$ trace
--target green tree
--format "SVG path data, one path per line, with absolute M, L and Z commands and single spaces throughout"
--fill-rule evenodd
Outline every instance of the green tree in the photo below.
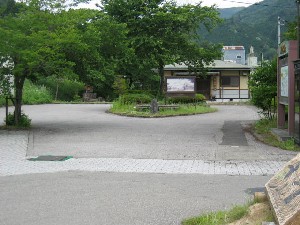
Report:
M 11 13 L 4 16 L 0 19 L 0 40 L 1 38 L 0 47 L 1 50 L 0 54 L 2 58 L 12 60 L 14 66 L 10 72 L 14 76 L 15 96 L 15 124 L 18 125 L 21 117 L 21 111 L 23 90 L 24 82 L 26 78 L 32 79 L 36 71 L 42 68 L 49 73 L 54 73 L 61 70 L 70 68 L 72 64 L 64 59 L 63 54 L 57 54 L 57 39 L 59 38 L 58 34 L 51 31 L 48 21 L 53 21 L 55 14 L 35 8 L 27 6 L 25 10 L 20 13 L 11 12 Z
M 120 68 L 124 66 L 129 59 L 132 51 L 128 46 L 126 25 L 118 23 L 103 13 L 95 10 L 94 11 L 88 10 L 75 10 L 69 13 L 76 15 L 70 17 L 78 18 L 79 14 L 85 13 L 90 20 L 81 21 L 77 19 L 73 23 L 81 24 L 79 28 L 82 43 L 84 43 L 84 47 L 80 46 L 76 50 L 77 54 L 74 56 L 74 48 L 72 47 L 65 50 L 68 59 L 76 63 L 74 67 L 76 72 L 80 77 L 83 82 L 94 87 L 94 91 L 98 92 L 103 97 L 105 97 L 113 95 L 113 90 L 112 85 L 115 79 L 115 75 L 119 74 Z M 93 13 L 94 17 L 91 17 L 91 13 Z
M 82 81 L 103 87 L 109 83 L 110 89 L 114 80 L 113 76 L 117 70 L 127 51 L 126 40 L 125 26 L 112 21 L 111 19 L 96 10 L 65 10 L 67 6 L 66 2 L 73 4 L 81 1 L 60 1 L 32 0 L 25 3 L 16 3 L 17 7 L 11 7 L 11 10 L 6 10 L 0 18 L 0 56 L 5 60 L 11 59 L 14 66 L 9 72 L 14 76 L 15 96 L 15 122 L 17 125 L 21 116 L 21 111 L 24 81 L 28 79 L 32 81 L 36 81 L 44 77 L 52 76 L 69 80 L 74 80 L 81 79 Z M 16 8 L 21 10 L 15 11 Z
M 251 100 L 255 106 L 262 110 L 261 111 L 262 115 L 269 119 L 273 117 L 272 104 L 274 101 L 277 94 L 277 60 L 272 61 L 263 63 L 262 67 L 257 68 L 251 75 L 249 81 L 249 87 L 251 94 Z
M 165 65 L 172 63 L 186 63 L 192 68 L 202 69 L 204 66 L 220 56 L 220 46 L 206 43 L 202 44 L 198 41 L 199 36 L 198 29 L 202 23 L 206 29 L 210 29 L 216 25 L 220 20 L 218 11 L 213 7 L 203 7 L 199 4 L 195 5 L 178 6 L 175 1 L 157 0 L 102 0 L 103 10 L 120 23 L 125 23 L 129 29 L 128 36 L 130 45 L 134 50 L 134 55 L 133 60 L 129 64 L 136 68 L 135 72 L 150 70 L 150 68 L 158 68 L 160 77 L 160 91 L 163 90 L 164 75 L 163 70 Z
M 23 3 L 15 3 L 22 5 L 23 10 L 20 12 L 14 11 L 20 7 L 10 7 L 9 3 L 7 9 L 0 20 L 0 36 L 1 40 L 0 47 L 1 51 L 0 54 L 2 58 L 12 60 L 14 66 L 10 72 L 14 76 L 15 96 L 15 124 L 18 125 L 21 117 L 21 111 L 23 92 L 23 88 L 26 77 L 27 78 L 32 80 L 36 78 L 37 74 L 44 75 L 56 74 L 62 71 L 70 71 L 73 65 L 73 63 L 66 60 L 64 56 L 59 50 L 60 45 L 65 38 L 70 38 L 70 34 L 69 30 L 64 30 L 62 31 L 54 28 L 54 22 L 57 14 L 45 9 L 44 10 L 40 8 L 46 6 L 40 1 L 31 1 L 26 5 Z M 40 2 L 42 6 L 38 5 Z
M 288 28 L 287 32 L 284 33 L 285 38 L 288 40 L 297 40 L 297 23 L 295 20 L 294 22 L 288 23 Z

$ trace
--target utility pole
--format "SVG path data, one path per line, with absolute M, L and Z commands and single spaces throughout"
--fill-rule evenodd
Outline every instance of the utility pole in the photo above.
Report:
M 278 16 L 278 46 L 280 46 L 281 42 L 281 26 L 284 26 L 286 21 L 284 20 Z
M 296 0 L 297 8 L 297 22 L 298 20 L 297 25 L 297 32 L 298 48 L 298 60 L 300 57 L 300 0 Z

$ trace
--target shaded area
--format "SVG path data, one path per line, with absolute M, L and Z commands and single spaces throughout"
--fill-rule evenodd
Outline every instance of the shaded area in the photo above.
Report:
M 253 188 L 249 188 L 245 190 L 245 194 L 246 193 L 250 195 L 253 195 L 257 192 L 261 192 L 265 193 L 266 190 L 265 187 L 257 187 Z
M 222 145 L 241 146 L 248 146 L 248 143 L 244 133 L 244 131 L 241 125 L 240 121 L 225 121 L 222 130 L 224 135 L 223 136 L 223 140 L 221 144 Z

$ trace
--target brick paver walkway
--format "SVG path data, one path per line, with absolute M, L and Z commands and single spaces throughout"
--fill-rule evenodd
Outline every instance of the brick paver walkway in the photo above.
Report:
M 24 131 L 20 131 L 16 132 L 12 131 L 1 131 L 0 140 L 1 145 L 0 146 L 0 176 L 4 176 L 37 173 L 47 173 L 65 171 L 87 171 L 114 172 L 155 173 L 178 174 L 196 174 L 241 175 L 272 175 L 278 171 L 284 164 L 284 161 L 223 161 L 187 160 L 174 160 L 152 159 L 140 159 L 118 158 L 73 158 L 63 162 L 28 161 L 26 158 L 26 151 L 28 147 L 28 132 Z

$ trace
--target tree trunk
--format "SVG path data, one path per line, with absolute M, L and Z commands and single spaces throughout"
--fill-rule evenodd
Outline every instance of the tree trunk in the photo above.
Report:
M 15 125 L 19 125 L 21 116 L 22 99 L 23 95 L 23 89 L 25 78 L 25 76 L 15 76 L 15 110 L 14 114 L 15 118 Z

